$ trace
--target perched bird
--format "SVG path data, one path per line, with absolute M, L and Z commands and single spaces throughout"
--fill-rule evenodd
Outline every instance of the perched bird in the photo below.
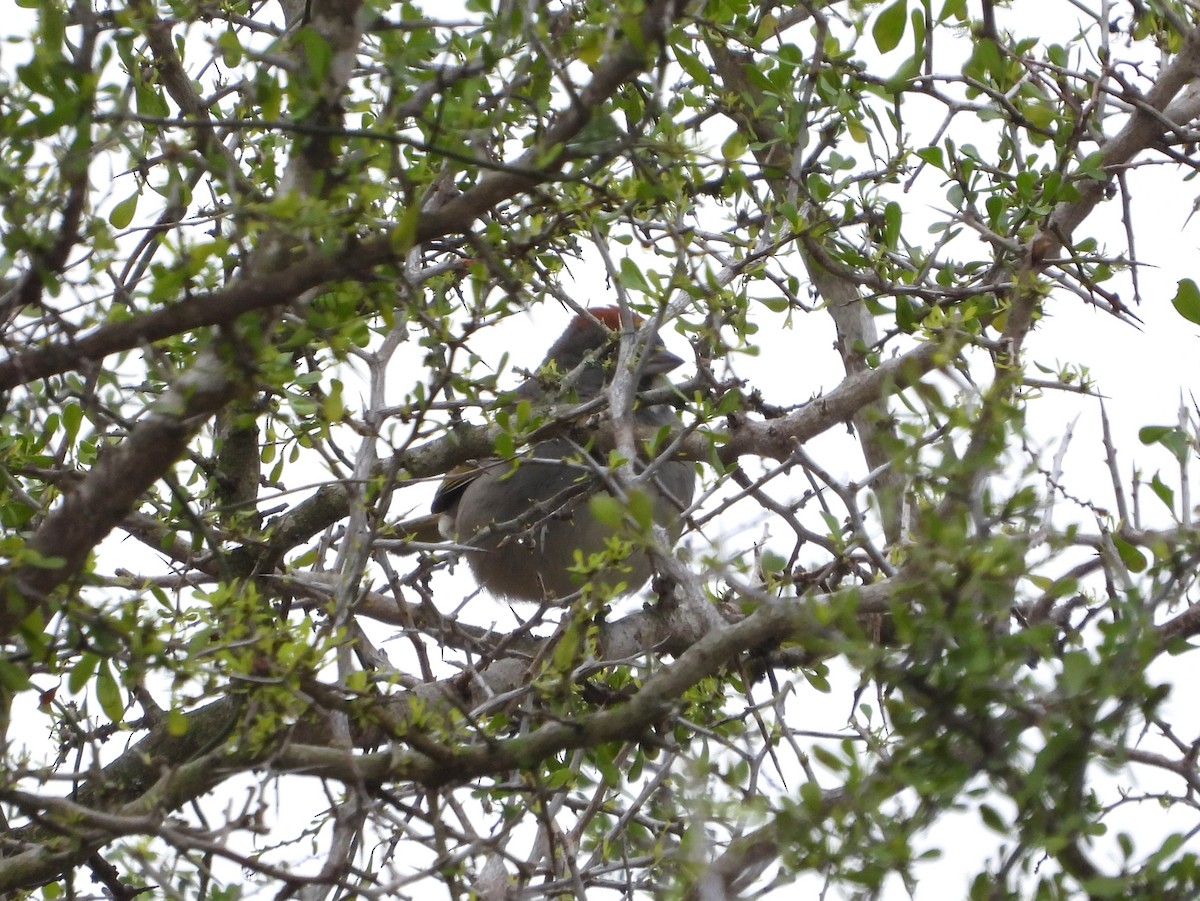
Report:
M 434 499 L 432 509 L 441 515 L 442 533 L 474 548 L 466 557 L 480 585 L 494 595 L 511 600 L 554 603 L 576 594 L 585 582 L 613 597 L 640 589 L 653 572 L 649 554 L 635 527 L 622 527 L 619 517 L 605 516 L 603 523 L 592 514 L 591 498 L 605 494 L 603 456 L 593 457 L 565 437 L 537 442 L 512 461 L 485 459 L 465 472 L 448 475 Z M 619 310 L 614 307 L 597 307 L 575 317 L 551 348 L 538 371 L 517 389 L 515 398 L 537 404 L 585 402 L 602 395 L 611 383 L 619 346 Z M 676 541 L 683 530 L 682 512 L 691 502 L 695 485 L 694 464 L 670 460 L 657 463 L 651 477 L 639 486 L 650 502 L 652 518 Z M 684 361 L 667 350 L 656 333 L 637 359 L 638 392 L 666 383 L 665 375 Z M 634 404 L 633 419 L 638 426 L 656 427 L 677 422 L 674 411 L 667 405 Z M 585 575 L 571 571 L 578 559 L 597 563 L 596 570 Z M 615 539 L 633 539 L 628 546 Z

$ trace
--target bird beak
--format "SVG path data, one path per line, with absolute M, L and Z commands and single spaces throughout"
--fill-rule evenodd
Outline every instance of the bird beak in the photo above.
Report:
M 672 353 L 660 344 L 651 348 L 642 365 L 642 375 L 654 375 L 668 373 L 683 364 L 683 359 Z

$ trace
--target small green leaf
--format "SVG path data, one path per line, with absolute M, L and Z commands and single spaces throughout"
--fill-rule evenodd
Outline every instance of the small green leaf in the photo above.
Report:
M 1129 884 L 1127 878 L 1099 875 L 1087 879 L 1080 883 L 1081 890 L 1085 892 L 1087 897 L 1098 899 L 1121 899 L 1129 897 Z
M 121 690 L 108 661 L 104 661 L 97 672 L 96 687 L 97 698 L 103 711 L 113 723 L 120 723 L 123 717 L 124 709 L 124 702 Z
M 578 654 L 582 639 L 578 628 L 573 624 L 562 632 L 555 647 L 553 657 L 555 669 L 561 672 L 567 672 L 574 668 L 578 660 Z
M 884 216 L 884 240 L 889 248 L 895 249 L 898 243 L 902 221 L 902 211 L 899 204 L 893 201 L 885 205 Z
M 339 422 L 345 414 L 345 407 L 342 390 L 343 386 L 340 380 L 333 379 L 330 390 L 322 403 L 324 419 L 328 422 Z
M 561 143 L 556 143 L 547 147 L 543 148 L 535 160 L 535 168 L 542 169 L 550 169 L 558 165 L 566 149 L 565 145 Z
M 941 12 L 936 20 L 940 23 L 950 20 L 960 23 L 965 23 L 967 16 L 967 11 L 966 0 L 946 0 Z
M 735 131 L 728 137 L 722 145 L 721 152 L 723 159 L 727 162 L 733 162 L 742 158 L 748 148 L 748 142 L 744 135 L 739 131 Z
M 392 249 L 398 255 L 405 255 L 415 244 L 418 224 L 420 220 L 420 206 L 414 203 L 405 208 L 398 222 L 392 229 L 389 236 Z
M 1166 837 L 1156 851 L 1148 858 L 1147 863 L 1154 865 L 1169 858 L 1182 848 L 1186 842 L 1185 836 L 1179 833 L 1172 833 Z
M 327 75 L 333 56 L 333 49 L 329 40 L 313 26 L 304 26 L 295 33 L 296 40 L 301 47 L 304 60 L 307 65 L 313 84 L 318 84 Z
M 217 37 L 216 45 L 222 50 L 224 64 L 230 68 L 238 66 L 243 58 L 243 49 L 235 30 L 231 26 Z
M 589 499 L 589 508 L 592 515 L 599 523 L 610 528 L 617 528 L 623 523 L 624 511 L 620 503 L 609 494 L 596 494 Z
M 618 277 L 621 284 L 625 288 L 642 292 L 649 292 L 650 288 L 641 270 L 631 258 L 626 257 L 621 260 Z
M 602 58 L 605 47 L 604 36 L 598 32 L 593 32 L 578 46 L 577 53 L 578 59 L 589 67 L 594 69 Z
M 1169 426 L 1146 426 L 1139 430 L 1139 438 L 1144 445 L 1148 445 L 1158 443 L 1165 434 L 1169 433 L 1173 428 Z
M 528 399 L 522 399 L 516 402 L 515 411 L 515 424 L 517 429 L 527 429 L 534 424 L 533 405 Z
M 828 669 L 823 669 L 803 670 L 803 674 L 809 684 L 819 692 L 829 694 L 832 689 L 827 677 Z
M 783 573 L 787 563 L 787 559 L 781 555 L 771 551 L 764 551 L 761 557 L 760 564 L 760 568 L 763 574 L 768 576 Z
M 816 760 L 833 772 L 845 772 L 845 761 L 838 756 L 834 751 L 820 744 L 815 744 L 812 749 L 812 753 Z
M 150 85 L 139 82 L 135 88 L 135 99 L 138 115 L 155 118 L 161 118 L 169 115 L 169 108 L 165 99 L 155 88 Z
M 79 404 L 72 402 L 67 402 L 62 409 L 62 421 L 67 439 L 71 444 L 76 440 L 83 417 L 83 412 L 82 408 Z
M 676 46 L 673 49 L 677 61 L 684 70 L 695 80 L 698 85 L 707 86 L 711 85 L 712 79 L 711 74 L 706 66 L 700 61 L 698 57 Z
M 1143 444 L 1149 445 L 1157 443 L 1168 449 L 1181 462 L 1187 459 L 1190 448 L 1190 439 L 1186 433 L 1177 428 L 1169 426 L 1147 426 L 1139 430 L 1139 438 Z
M 1079 173 L 1084 175 L 1089 178 L 1099 181 L 1107 181 L 1108 175 L 1104 168 L 1104 154 L 1100 151 L 1094 151 L 1083 158 L 1079 163 Z
M 919 323 L 918 317 L 910 299 L 905 295 L 899 293 L 896 297 L 896 320 L 898 328 L 907 335 L 913 333 Z
M 569 143 L 569 147 L 574 155 L 591 155 L 604 153 L 616 147 L 625 138 L 613 115 L 606 113 L 601 113 L 592 116 Z
M 910 81 L 919 76 L 921 72 L 921 58 L 912 55 L 901 64 L 893 75 L 889 77 L 884 86 L 886 91 L 893 94 L 901 91 L 907 87 Z
M 760 43 L 774 36 L 778 30 L 779 26 L 778 17 L 772 14 L 767 14 L 763 16 L 758 25 L 755 36 L 755 41 Z
M 1075 696 L 1086 690 L 1093 671 L 1092 662 L 1085 651 L 1074 651 L 1065 655 L 1062 660 L 1063 668 L 1060 683 L 1061 690 L 1068 696 Z
M 622 779 L 619 770 L 615 765 L 611 755 L 607 753 L 603 753 L 602 749 L 598 749 L 593 759 L 599 772 L 605 784 L 612 788 L 618 788 L 622 783 Z
M 1007 836 L 1012 833 L 1012 828 L 992 806 L 985 804 L 980 806 L 980 815 L 985 826 L 999 834 Z
M 1179 280 L 1176 294 L 1172 302 L 1179 314 L 1192 323 L 1200 324 L 1200 289 L 1192 279 L 1187 278 Z
M 140 195 L 140 191 L 119 202 L 114 206 L 109 216 L 109 221 L 115 228 L 123 229 L 129 226 L 135 214 Z
M 892 50 L 898 45 L 904 34 L 907 23 L 907 0 L 899 0 L 882 11 L 876 20 L 872 28 L 872 32 L 876 45 L 880 52 L 886 53 Z
M 71 669 L 68 678 L 68 690 L 73 694 L 79 694 L 91 679 L 99 662 L 99 658 L 95 653 L 85 652 Z
M 639 528 L 647 531 L 653 523 L 653 503 L 648 493 L 641 491 L 630 491 L 628 497 L 629 511 Z
M 1122 561 L 1129 571 L 1133 573 L 1143 572 L 1147 566 L 1147 560 L 1138 548 L 1114 534 L 1113 542 Z
M 932 146 L 916 150 L 916 155 L 925 162 L 940 170 L 945 171 L 945 163 L 942 149 L 936 146 Z
M 825 796 L 820 786 L 815 781 L 805 780 L 800 783 L 799 790 L 800 799 L 804 809 L 815 812 L 822 812 L 827 804 Z
M 4 659 L 0 659 L 0 685 L 10 692 L 18 692 L 28 690 L 31 686 L 27 672 L 9 661 Z
M 498 434 L 494 443 L 494 447 L 498 456 L 505 459 L 510 458 L 515 454 L 515 443 L 512 435 L 506 431 Z
M 1174 512 L 1174 493 L 1172 489 L 1163 482 L 1157 472 L 1153 477 L 1150 484 L 1152 490 L 1156 495 L 1167 507 L 1172 512 Z

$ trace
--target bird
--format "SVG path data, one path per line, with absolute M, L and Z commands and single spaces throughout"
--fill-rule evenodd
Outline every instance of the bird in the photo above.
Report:
M 644 533 L 614 510 L 614 504 L 597 505 L 592 498 L 612 497 L 603 459 L 562 436 L 539 441 L 512 460 L 487 459 L 445 477 L 431 505 L 444 535 L 468 547 L 466 558 L 480 586 L 493 596 L 512 601 L 557 605 L 568 603 L 587 585 L 606 601 L 638 590 L 654 572 Z M 577 313 L 549 350 L 539 369 L 514 391 L 513 405 L 584 403 L 602 396 L 611 383 L 618 353 L 621 318 L 619 307 L 604 306 Z M 683 511 L 690 505 L 695 489 L 695 465 L 681 460 L 657 461 L 647 481 L 638 485 L 650 502 L 650 519 L 664 528 L 674 544 L 683 532 Z M 668 383 L 665 376 L 683 363 L 654 333 L 636 362 L 637 393 Z M 635 425 L 652 428 L 679 423 L 670 405 L 635 403 L 632 414 Z M 638 471 L 644 471 L 647 460 L 638 460 Z

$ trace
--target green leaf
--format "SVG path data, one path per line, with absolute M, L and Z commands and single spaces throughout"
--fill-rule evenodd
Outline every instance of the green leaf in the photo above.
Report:
M 639 291 L 644 293 L 648 293 L 651 289 L 639 267 L 631 258 L 625 257 L 620 262 L 618 278 L 621 285 L 627 289 Z
M 898 294 L 896 298 L 896 320 L 898 328 L 909 335 L 915 331 L 919 321 L 911 301 L 906 295 Z
M 392 229 L 389 236 L 391 246 L 394 252 L 399 256 L 406 254 L 414 245 L 416 237 L 418 224 L 420 220 L 420 206 L 414 202 L 404 209 L 397 223 Z
M 1163 482 L 1157 472 L 1153 477 L 1150 483 L 1151 489 L 1156 495 L 1167 507 L 1169 511 L 1174 512 L 1174 493 L 1172 489 Z
M 710 86 L 712 79 L 711 74 L 706 66 L 700 61 L 698 57 L 677 46 L 673 48 L 676 60 L 685 71 L 701 86 Z
M 1169 426 L 1146 426 L 1139 430 L 1139 438 L 1144 445 L 1148 445 L 1158 443 L 1165 434 L 1169 433 L 1173 428 Z
M 733 162 L 742 158 L 748 148 L 748 142 L 744 135 L 739 131 L 735 131 L 723 142 L 721 149 L 722 158 L 727 162 Z
M 1100 151 L 1094 151 L 1082 159 L 1079 163 L 1079 173 L 1094 180 L 1101 181 L 1107 181 L 1108 175 L 1104 168 L 1104 154 Z
M 62 420 L 66 437 L 70 443 L 74 443 L 78 435 L 79 428 L 82 422 L 83 416 L 83 412 L 82 408 L 78 403 L 70 402 L 63 406 L 62 411 Z
M 980 805 L 980 816 L 986 826 L 990 829 L 999 834 L 1007 836 L 1011 834 L 1012 828 L 1003 818 L 995 808 L 987 804 Z
M 540 169 L 550 169 L 556 166 L 565 152 L 566 148 L 562 143 L 556 143 L 546 147 L 542 148 L 534 163 L 534 167 Z
M 622 783 L 620 772 L 614 762 L 612 755 L 608 753 L 606 748 L 597 748 L 593 759 L 605 784 L 612 788 L 619 787 Z
M 153 86 L 143 83 L 138 83 L 135 89 L 135 98 L 137 111 L 140 115 L 155 118 L 160 118 L 168 116 L 169 108 L 165 99 Z
M 1200 289 L 1192 279 L 1185 278 L 1178 281 L 1177 292 L 1172 302 L 1178 313 L 1192 323 L 1200 324 Z
M 936 145 L 916 150 L 916 155 L 928 164 L 933 166 L 941 171 L 945 171 L 945 163 L 942 149 Z
M 515 452 L 515 442 L 512 434 L 506 432 L 502 432 L 496 436 L 494 447 L 497 455 L 504 459 L 511 458 Z
M 115 228 L 123 229 L 129 226 L 135 214 L 140 194 L 139 190 L 114 206 L 109 216 L 109 221 Z
M 1083 651 L 1073 651 L 1065 655 L 1062 660 L 1063 668 L 1060 683 L 1061 690 L 1068 696 L 1078 695 L 1087 689 L 1093 670 L 1093 665 L 1087 653 Z
M 643 491 L 630 491 L 628 495 L 629 512 L 640 529 L 649 530 L 653 522 L 653 502 L 649 494 Z
M 581 636 L 577 625 L 573 624 L 561 633 L 553 654 L 554 668 L 560 672 L 568 672 L 576 665 L 583 636 Z
M 1087 879 L 1080 883 L 1080 887 L 1089 898 L 1103 899 L 1107 898 L 1118 899 L 1124 899 L 1130 897 L 1129 893 L 1130 887 L 1128 879 L 1123 877 L 1107 876 L 1099 875 Z
M 1113 535 L 1113 542 L 1122 561 L 1131 573 L 1139 573 L 1145 570 L 1147 566 L 1147 559 L 1138 548 L 1116 535 Z
M 8 660 L 0 658 L 0 685 L 10 692 L 18 692 L 28 690 L 31 686 L 28 673 Z
M 341 381 L 334 378 L 331 382 L 331 387 L 322 404 L 322 415 L 327 422 L 339 422 L 345 414 L 346 410 L 343 398 L 343 386 Z
M 831 692 L 832 687 L 828 680 L 827 676 L 828 670 L 823 667 L 819 669 L 806 669 L 802 671 L 805 678 L 808 683 L 819 692 L 827 694 Z
M 884 216 L 884 240 L 888 247 L 894 250 L 897 246 L 902 222 L 902 210 L 899 204 L 893 201 L 885 205 Z
M 770 551 L 764 551 L 761 557 L 760 568 L 763 574 L 768 576 L 773 575 L 777 575 L 784 572 L 787 562 L 787 558 L 777 553 Z
M 845 762 L 834 751 L 820 744 L 815 744 L 812 749 L 812 753 L 815 759 L 831 771 L 836 773 L 845 771 Z
M 216 45 L 221 49 L 225 66 L 232 68 L 238 66 L 243 58 L 243 48 L 235 30 L 230 26 L 217 37 Z
M 907 23 L 907 0 L 899 0 L 882 11 L 875 21 L 871 31 L 879 52 L 886 53 L 896 48 L 904 34 Z
M 967 7 L 966 0 L 946 0 L 941 12 L 936 19 L 939 23 L 951 20 L 961 23 L 966 21 L 967 17 Z
M 594 115 L 588 120 L 568 145 L 574 155 L 593 155 L 610 152 L 617 148 L 624 139 L 624 134 L 611 114 L 604 112 Z
M 124 701 L 120 687 L 113 673 L 111 665 L 108 661 L 104 661 L 97 672 L 96 687 L 97 698 L 104 713 L 114 723 L 120 723 L 123 717 L 124 709 Z
M 303 56 L 309 70 L 309 74 L 314 85 L 319 84 L 328 72 L 333 55 L 332 47 L 328 39 L 312 26 L 304 26 L 297 31 L 295 37 L 298 42 L 303 49 Z
M 756 30 L 755 39 L 755 43 L 760 43 L 769 39 L 776 33 L 779 27 L 778 17 L 772 14 L 766 14 L 761 19 Z
M 908 86 L 909 82 L 921 73 L 921 60 L 916 56 L 911 56 L 904 61 L 887 81 L 884 88 L 890 93 L 898 93 Z
M 1139 439 L 1146 445 L 1159 444 L 1166 448 L 1181 462 L 1186 460 L 1191 446 L 1189 436 L 1178 428 L 1170 426 L 1147 426 L 1139 430 Z
M 596 494 L 589 499 L 589 508 L 592 515 L 599 523 L 610 528 L 617 528 L 622 524 L 624 517 L 624 511 L 621 504 L 609 494 Z
M 91 652 L 84 652 L 79 659 L 71 669 L 68 676 L 68 689 L 72 694 L 76 694 L 83 690 L 92 678 L 100 659 L 97 655 Z

